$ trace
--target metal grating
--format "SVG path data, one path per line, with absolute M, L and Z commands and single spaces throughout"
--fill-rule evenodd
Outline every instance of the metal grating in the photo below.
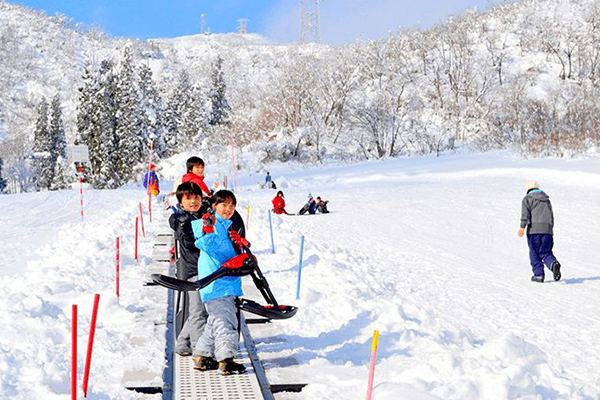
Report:
M 240 350 L 236 358 L 236 362 L 243 363 L 247 369 L 246 374 L 223 376 L 217 371 L 201 371 L 193 369 L 193 364 L 192 357 L 182 357 L 176 354 L 175 357 L 175 400 L 258 400 L 263 398 L 258 381 L 246 352 Z

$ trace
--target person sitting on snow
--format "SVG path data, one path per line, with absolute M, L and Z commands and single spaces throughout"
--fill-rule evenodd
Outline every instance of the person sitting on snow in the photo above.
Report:
M 289 214 L 285 209 L 285 205 L 284 195 L 282 191 L 280 191 L 282 190 L 278 191 L 276 196 L 273 198 L 272 202 L 274 209 L 274 213 L 277 214 Z
M 327 208 L 328 201 L 322 200 L 321 197 L 318 196 L 316 202 L 316 211 L 320 212 L 321 213 L 329 213 L 328 209 Z
M 143 184 L 144 188 L 148 190 L 148 192 L 156 196 L 159 194 L 159 181 L 157 176 L 155 172 L 156 166 L 150 163 L 148 172 L 144 176 Z
M 310 193 L 308 195 L 308 202 L 300 209 L 299 214 L 299 215 L 303 215 L 307 212 L 310 214 L 315 214 L 316 212 L 316 203 L 314 199 Z

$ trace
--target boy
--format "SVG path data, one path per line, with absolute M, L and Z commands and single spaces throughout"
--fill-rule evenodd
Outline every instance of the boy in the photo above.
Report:
M 149 165 L 149 170 L 144 176 L 143 184 L 144 188 L 148 190 L 148 192 L 156 196 L 159 194 L 159 181 L 157 176 L 155 172 L 156 167 L 153 163 Z
M 194 156 L 189 158 L 186 162 L 186 167 L 187 173 L 174 182 L 173 194 L 177 191 L 177 187 L 182 183 L 191 181 L 198 185 L 203 191 L 205 196 L 210 195 L 210 191 L 204 182 L 204 171 L 205 165 L 203 160 L 200 157 Z
M 318 212 L 325 213 L 329 213 L 327 206 L 328 201 L 322 200 L 320 196 L 317 196 L 316 209 Z
M 553 244 L 553 230 L 554 220 L 552 206 L 548 195 L 541 190 L 537 182 L 531 181 L 526 184 L 527 195 L 522 200 L 520 229 L 517 236 L 522 237 L 527 227 L 527 237 L 529 249 L 530 260 L 533 271 L 532 281 L 541 283 L 544 282 L 544 264 L 553 272 L 554 280 L 557 281 L 561 279 L 561 266 L 552 252 Z
M 179 185 L 176 194 L 180 209 L 169 217 L 169 224 L 175 232 L 175 237 L 179 244 L 179 258 L 177 262 L 177 277 L 190 281 L 196 281 L 198 272 L 197 266 L 200 252 L 194 244 L 195 240 L 191 225 L 192 221 L 200 219 L 203 211 L 202 206 L 201 189 L 194 183 L 188 182 Z M 190 355 L 205 327 L 208 315 L 198 292 L 189 292 L 189 314 L 176 340 L 175 352 L 183 356 Z
M 317 209 L 317 206 L 315 201 L 311 194 L 308 194 L 308 201 L 299 211 L 299 216 L 305 214 L 308 210 L 309 214 L 315 214 Z
M 245 367 L 241 364 L 236 363 L 232 360 L 238 350 L 238 325 L 236 301 L 237 297 L 242 295 L 241 277 L 221 277 L 200 291 L 201 296 L 209 315 L 206 326 L 193 351 L 201 356 L 194 360 L 195 368 L 202 370 L 215 369 L 218 359 L 218 369 L 222 375 L 245 372 Z M 198 263 L 198 276 L 202 279 L 215 271 L 224 263 L 237 256 L 231 240 L 239 241 L 240 237 L 234 233 L 230 234 L 229 229 L 232 223 L 229 219 L 234 215 L 236 204 L 236 199 L 233 193 L 227 190 L 220 190 L 213 197 L 213 203 L 214 215 L 211 211 L 204 214 L 201 220 L 192 221 L 192 227 L 196 240 L 195 244 L 201 251 Z
M 194 182 L 203 190 L 203 197 L 208 197 L 210 200 L 211 193 L 204 182 L 204 175 L 205 163 L 200 157 L 192 156 L 186 162 L 187 173 L 181 177 L 181 179 L 175 181 L 174 186 L 175 191 L 182 182 Z M 231 230 L 238 232 L 241 237 L 245 238 L 245 227 L 243 219 L 239 213 L 236 210 L 231 220 L 233 224 Z

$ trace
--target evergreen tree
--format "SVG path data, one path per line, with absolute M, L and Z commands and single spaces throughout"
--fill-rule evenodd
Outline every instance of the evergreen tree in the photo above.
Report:
M 89 177 L 93 182 L 95 179 L 95 174 L 98 173 L 101 161 L 100 148 L 100 131 L 99 122 L 97 117 L 99 104 L 98 95 L 100 89 L 99 84 L 99 80 L 95 75 L 90 61 L 86 60 L 84 69 L 83 80 L 83 86 L 79 88 L 79 94 L 77 108 L 77 135 L 74 142 L 77 145 L 84 144 L 88 147 L 90 159 L 90 165 L 85 164 L 82 166 L 86 177 Z
M 225 96 L 226 88 L 222 67 L 223 59 L 219 56 L 218 56 L 213 68 L 211 79 L 212 86 L 209 93 L 209 97 L 211 106 L 208 122 L 211 125 L 220 125 L 227 122 L 228 114 L 231 108 Z
M 192 88 L 190 98 L 188 104 L 188 111 L 185 116 L 186 135 L 192 145 L 196 144 L 206 136 L 205 133 L 208 127 L 209 116 L 207 110 L 207 105 L 209 102 L 204 89 L 199 84 L 195 84 Z
M 135 82 L 135 75 L 130 47 L 126 47 L 123 52 L 121 68 L 117 77 L 115 99 L 117 109 L 116 128 L 116 135 L 118 139 L 118 145 L 119 149 L 117 170 L 122 180 L 127 181 L 133 177 L 133 167 L 144 160 L 146 144 L 145 134 L 141 129 L 141 119 L 139 104 L 138 94 Z
M 165 129 L 164 141 L 166 149 L 165 155 L 171 155 L 177 153 L 185 143 L 185 124 L 186 114 L 188 113 L 191 96 L 191 87 L 187 72 L 183 71 L 179 77 L 179 81 L 172 93 L 168 101 L 165 116 Z
M 100 188 L 106 188 L 113 189 L 119 187 L 122 182 L 118 169 L 119 163 L 119 139 L 116 133 L 116 129 L 117 125 L 116 120 L 117 109 L 116 98 L 116 78 L 113 69 L 113 63 L 107 60 L 103 60 L 100 66 L 97 85 L 98 91 L 95 96 L 96 105 L 92 119 L 92 124 L 98 130 L 94 133 L 97 139 L 97 151 L 94 155 L 94 162 L 91 158 L 92 156 L 90 148 L 90 158 L 95 172 L 94 177 L 94 185 Z
M 164 134 L 164 123 L 163 119 L 164 107 L 162 99 L 152 78 L 152 70 L 147 66 L 143 64 L 138 68 L 139 82 L 141 125 L 142 132 L 144 132 L 145 144 L 144 151 L 147 155 L 149 151 L 148 147 L 150 138 L 153 140 L 154 154 L 160 158 L 164 156 L 166 151 L 166 144 Z
M 51 153 L 53 145 L 48 126 L 48 105 L 46 99 L 42 98 L 37 110 L 37 114 L 36 125 L 34 133 L 33 162 L 34 170 L 34 181 L 35 185 L 38 190 L 45 189 L 49 189 L 54 176 L 54 164 Z
M 66 140 L 63 122 L 62 119 L 62 112 L 60 100 L 60 97 L 57 93 L 51 102 L 49 135 L 50 135 L 52 146 L 50 150 L 51 156 L 51 160 L 54 164 L 53 177 L 50 187 L 51 190 L 63 189 L 67 187 L 67 179 L 65 175 L 66 166 L 64 164 L 66 160 Z
M 7 185 L 7 183 L 5 179 L 4 180 L 2 172 L 3 166 L 3 160 L 0 156 L 0 193 L 1 195 L 4 191 Z

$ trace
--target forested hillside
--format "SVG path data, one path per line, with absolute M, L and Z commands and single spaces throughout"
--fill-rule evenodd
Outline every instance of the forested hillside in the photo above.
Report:
M 67 143 L 84 142 L 93 150 L 93 157 L 103 160 L 120 148 L 127 154 L 112 158 L 103 170 L 92 162 L 92 182 L 101 187 L 116 187 L 134 176 L 135 165 L 147 154 L 150 138 L 155 139 L 157 156 L 167 156 L 189 147 L 208 153 L 234 139 L 237 145 L 261 153 L 264 162 L 293 159 L 315 164 L 330 159 L 357 160 L 446 151 L 465 144 L 480 150 L 511 147 L 527 153 L 563 156 L 596 148 L 599 140 L 600 111 L 597 101 L 600 55 L 600 2 L 591 0 L 525 0 L 500 4 L 486 13 L 466 12 L 428 30 L 400 31 L 383 40 L 354 43 L 336 48 L 320 45 L 270 44 L 258 35 L 199 35 L 172 39 L 132 40 L 110 38 L 96 31 L 82 30 L 62 16 L 55 17 L 4 2 L 0 3 L 0 126 L 0 158 L 4 158 L 3 174 L 9 191 L 43 189 L 32 178 L 36 161 L 27 155 L 34 149 L 34 134 L 40 102 L 60 95 Z

